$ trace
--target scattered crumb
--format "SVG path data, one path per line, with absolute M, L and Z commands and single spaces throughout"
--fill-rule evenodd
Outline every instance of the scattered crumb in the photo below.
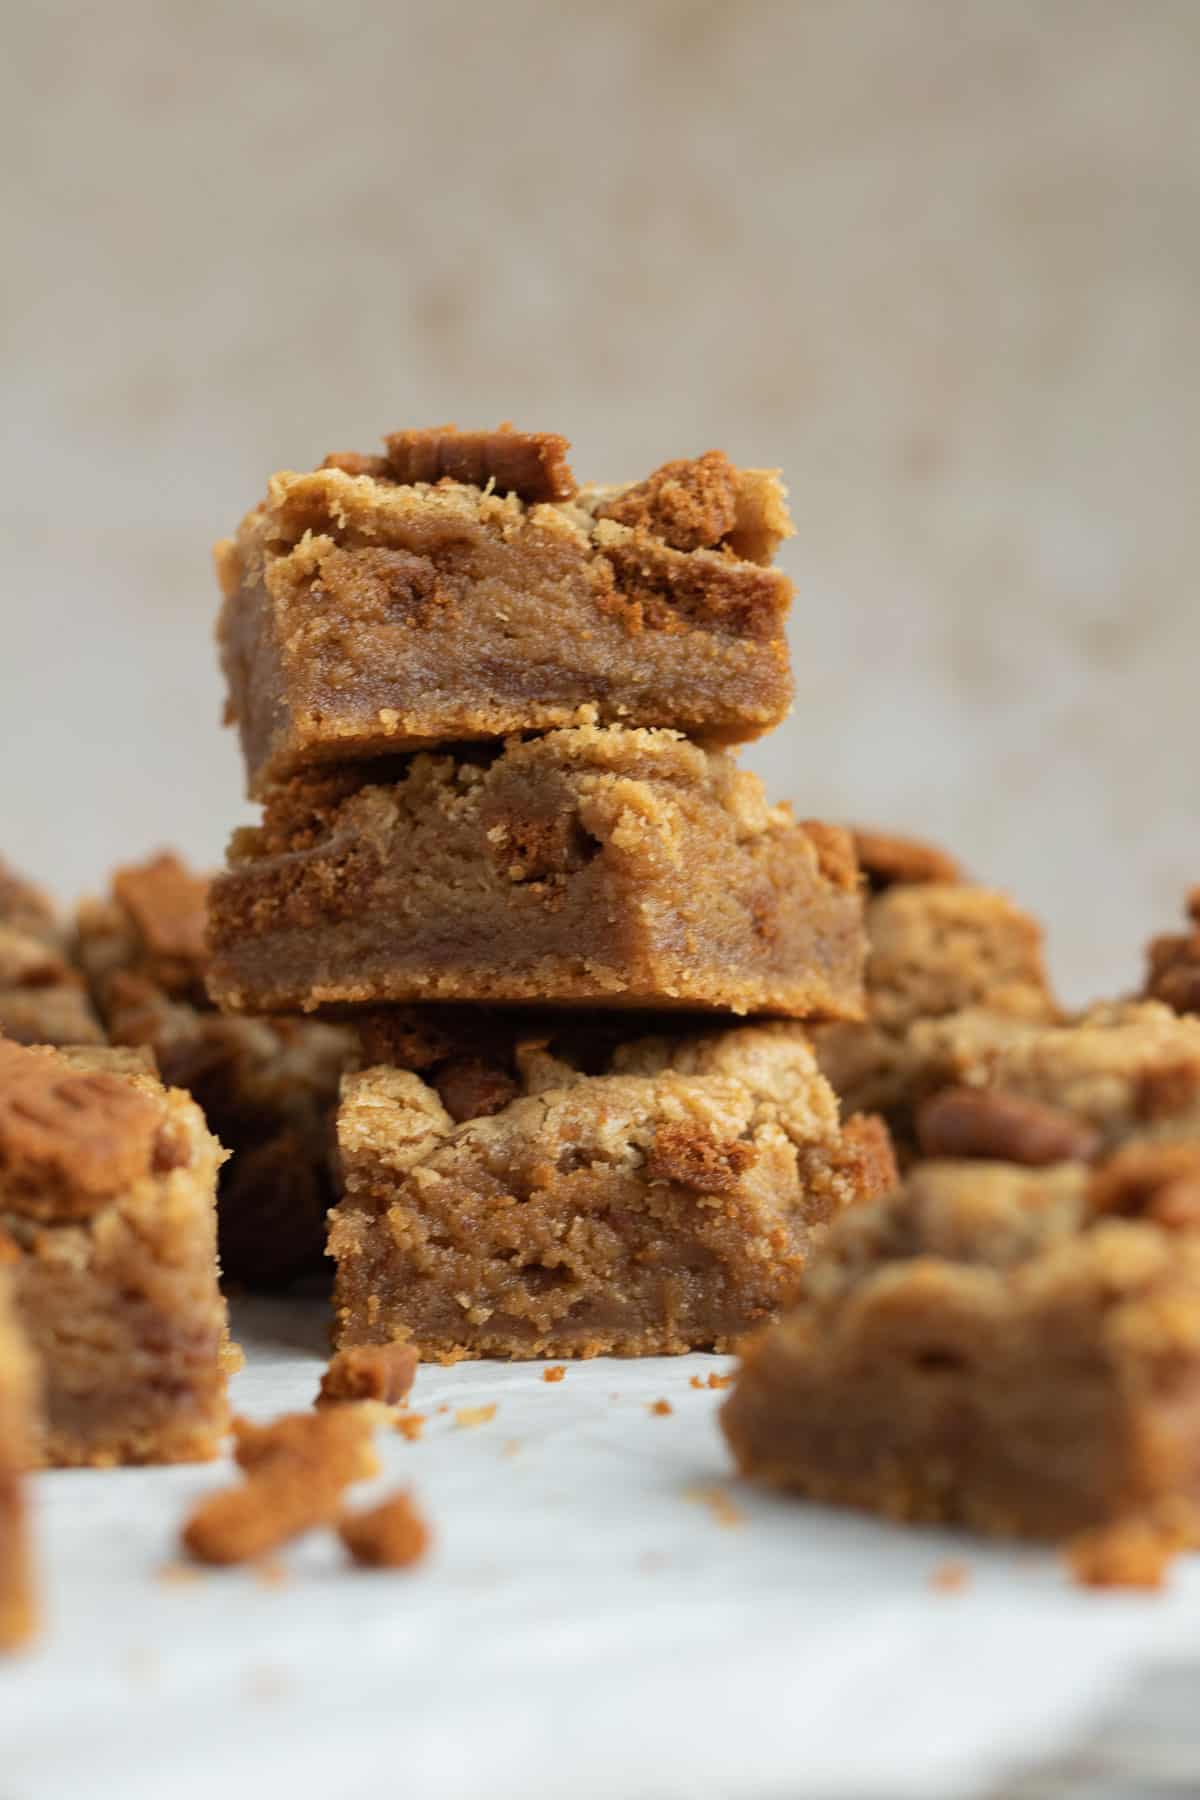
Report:
M 415 1508 L 407 1492 L 401 1490 L 375 1506 L 355 1514 L 344 1515 L 338 1526 L 339 1536 L 355 1561 L 363 1566 L 395 1568 L 412 1566 L 427 1554 L 430 1542 L 430 1532 L 425 1522 Z
M 410 1441 L 415 1441 L 421 1437 L 428 1416 L 421 1413 L 402 1413 L 395 1420 L 395 1430 L 401 1435 Z
M 379 1467 L 373 1451 L 371 1408 L 340 1406 L 318 1411 L 285 1415 L 263 1426 L 235 1418 L 233 1425 L 235 1459 L 248 1477 L 241 1484 L 212 1493 L 192 1510 L 180 1533 L 184 1548 L 199 1561 L 221 1565 L 260 1560 L 294 1537 L 337 1518 L 344 1489 L 353 1481 L 375 1474 Z
M 565 1377 L 566 1370 L 565 1365 L 551 1365 L 544 1370 L 542 1376 L 543 1381 L 549 1383 L 557 1383 L 562 1381 Z
M 497 1403 L 457 1408 L 454 1415 L 456 1425 L 460 1428 L 472 1428 L 490 1422 L 496 1414 Z
M 168 1585 L 183 1585 L 193 1583 L 202 1579 L 202 1571 L 194 1565 L 177 1561 L 172 1561 L 163 1565 L 158 1572 L 158 1579 Z
M 1067 1544 L 1064 1554 L 1073 1579 L 1080 1585 L 1099 1587 L 1125 1587 L 1155 1590 L 1163 1588 L 1168 1567 L 1181 1544 L 1160 1528 L 1137 1520 L 1082 1533 Z
M 287 1568 L 275 1558 L 267 1558 L 258 1562 L 255 1569 L 255 1577 L 259 1585 L 270 1588 L 278 1588 L 286 1585 L 290 1578 Z
M 733 1375 L 724 1375 L 712 1373 L 705 1378 L 694 1374 L 690 1379 L 690 1386 L 695 1389 L 721 1390 L 732 1385 L 734 1379 Z
M 970 1571 L 967 1565 L 960 1561 L 951 1559 L 941 1562 L 933 1571 L 930 1578 L 930 1584 L 936 1591 L 946 1593 L 959 1592 L 966 1588 L 970 1579 Z
M 713 1485 L 689 1489 L 685 1496 L 688 1500 L 708 1507 L 715 1521 L 723 1527 L 730 1528 L 741 1525 L 744 1521 L 745 1515 L 723 1487 Z
M 439 1415 L 447 1413 L 450 1409 L 448 1403 L 442 1403 L 437 1406 L 436 1411 Z
M 514 1457 L 520 1453 L 522 1446 L 521 1440 L 517 1439 L 510 1439 L 505 1442 L 502 1448 L 502 1454 L 507 1457 Z
M 419 1360 L 417 1350 L 410 1344 L 390 1343 L 383 1345 L 350 1346 L 335 1353 L 323 1375 L 315 1404 L 318 1408 L 350 1402 L 374 1401 L 390 1407 L 402 1402 L 412 1386 Z
M 655 1416 L 667 1416 L 674 1412 L 670 1402 L 664 1398 L 659 1398 L 648 1405 L 649 1412 Z

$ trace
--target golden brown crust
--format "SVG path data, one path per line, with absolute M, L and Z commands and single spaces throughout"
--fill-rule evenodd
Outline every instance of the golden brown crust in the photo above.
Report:
M 645 532 L 676 549 L 687 551 L 720 545 L 737 526 L 739 488 L 737 471 L 722 451 L 712 450 L 695 459 L 676 459 L 663 465 L 642 482 L 628 488 L 596 509 L 596 515 Z
M 481 488 L 493 487 L 499 494 L 514 493 L 527 503 L 568 501 L 577 487 L 566 458 L 569 442 L 557 434 L 517 432 L 508 422 L 493 431 L 477 430 L 460 431 L 456 426 L 401 431 L 385 436 L 388 477 L 400 484 L 435 483 L 445 479 Z
M 892 886 L 934 883 L 957 883 L 964 879 L 961 865 L 945 851 L 927 842 L 869 828 L 853 827 L 852 832 L 854 848 L 866 882 L 871 892 L 881 892 Z
M 369 1509 L 343 1516 L 338 1525 L 339 1536 L 355 1562 L 365 1567 L 388 1568 L 409 1567 L 423 1559 L 428 1552 L 431 1540 L 431 1532 L 407 1493 L 402 1490 Z
M 155 1167 L 155 1149 L 164 1114 L 155 1100 L 120 1077 L 101 1071 L 81 1070 L 63 1062 L 54 1052 L 0 1042 L 0 1208 L 35 1218 L 86 1218 Z
M 398 1405 L 410 1391 L 419 1363 L 417 1352 L 410 1344 L 393 1343 L 384 1345 L 365 1345 L 348 1347 L 335 1353 L 323 1375 L 316 1403 L 317 1407 L 369 1401 L 391 1406 Z
M 918 1109 L 916 1125 L 918 1147 L 924 1156 L 936 1158 L 978 1158 L 1003 1161 L 1029 1167 L 1046 1166 L 1060 1161 L 1090 1160 L 1100 1148 L 1100 1134 L 1068 1112 L 1030 1098 L 989 1088 L 950 1087 L 931 1097 Z

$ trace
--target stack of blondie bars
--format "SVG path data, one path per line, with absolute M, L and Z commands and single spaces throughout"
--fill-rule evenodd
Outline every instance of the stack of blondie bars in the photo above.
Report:
M 786 715 L 792 690 L 784 629 L 792 588 L 771 558 L 791 527 L 777 474 L 736 468 L 719 452 L 669 464 L 634 486 L 578 488 L 561 437 L 498 432 L 401 431 L 378 456 L 333 455 L 314 473 L 280 473 L 217 559 L 225 597 L 219 639 L 260 826 L 238 832 L 210 896 L 211 994 L 229 1014 L 329 1016 L 357 1037 L 336 1123 L 340 1197 L 331 1219 L 339 1342 L 409 1341 L 427 1358 L 669 1352 L 728 1345 L 787 1300 L 810 1248 L 837 1212 L 890 1180 L 886 1130 L 860 1117 L 845 1126 L 802 1022 L 861 1018 L 864 941 L 858 871 L 849 835 L 774 806 L 723 746 L 760 735 Z

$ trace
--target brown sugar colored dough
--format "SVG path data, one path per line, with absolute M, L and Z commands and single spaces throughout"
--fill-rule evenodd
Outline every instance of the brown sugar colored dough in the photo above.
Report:
M 784 623 L 793 590 L 785 575 L 769 566 L 778 542 L 792 531 L 782 486 L 773 471 L 737 470 L 720 451 L 669 463 L 641 484 L 577 489 L 563 459 L 565 441 L 550 434 L 452 431 L 394 433 L 382 458 L 339 453 L 313 474 L 279 473 L 269 483 L 267 498 L 215 552 L 224 599 L 219 634 L 229 694 L 228 715 L 240 728 L 251 792 L 263 797 L 276 782 L 315 765 L 585 722 L 671 727 L 714 742 L 752 739 L 782 720 L 791 701 L 791 681 Z

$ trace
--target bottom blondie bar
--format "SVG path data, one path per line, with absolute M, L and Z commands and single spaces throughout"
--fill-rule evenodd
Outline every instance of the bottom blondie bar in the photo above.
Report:
M 0 1265 L 0 1652 L 15 1648 L 33 1633 L 36 1618 L 30 1545 L 23 1482 L 34 1452 L 35 1367 L 16 1317 L 11 1294 L 11 1271 Z
M 872 1119 L 841 1129 L 835 1096 L 819 1072 L 802 1026 L 788 1023 L 630 1038 L 614 1026 L 574 1019 L 505 1027 L 474 1015 L 478 1055 L 456 1055 L 452 1023 L 439 1050 L 436 1028 L 385 1027 L 365 1048 L 388 1058 L 345 1078 L 338 1129 L 343 1196 L 332 1216 L 330 1251 L 336 1261 L 337 1341 L 342 1345 L 410 1340 L 424 1358 L 638 1355 L 725 1348 L 788 1301 L 812 1245 L 844 1206 L 889 1187 L 895 1175 L 886 1130 Z
M 1195 1541 L 1200 1518 L 1200 1234 L 1186 1225 L 1200 1216 L 1200 1148 L 1128 1149 L 1095 1173 L 1078 1163 L 1037 1170 L 1001 1163 L 937 1161 L 918 1166 L 901 1190 L 840 1220 L 805 1278 L 801 1306 L 751 1343 L 721 1419 L 741 1472 L 818 1499 L 864 1507 L 899 1519 L 960 1521 L 990 1533 L 1058 1538 L 1137 1519 L 1182 1543 Z
M 230 1359 L 225 1308 L 217 1284 L 215 1182 L 222 1154 L 198 1107 L 180 1090 L 166 1091 L 131 1051 L 29 1049 L 0 1042 L 0 1237 L 10 1254 L 17 1312 L 39 1368 L 44 1400 L 33 1458 L 55 1466 L 204 1460 L 216 1454 L 227 1423 L 226 1374 Z

